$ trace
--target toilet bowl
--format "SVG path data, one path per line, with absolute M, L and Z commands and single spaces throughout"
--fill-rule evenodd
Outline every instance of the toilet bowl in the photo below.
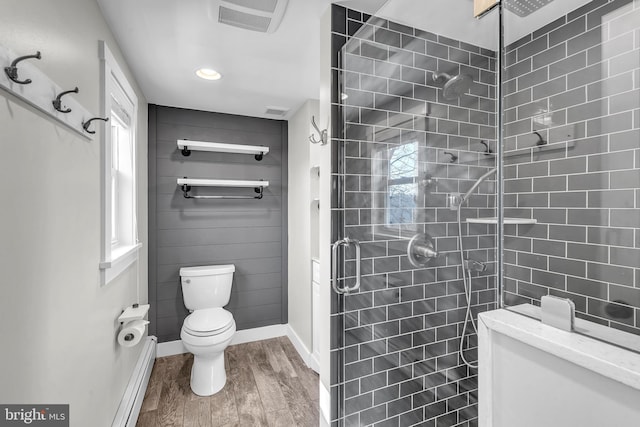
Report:
M 185 305 L 192 313 L 185 318 L 180 334 L 182 342 L 186 349 L 194 355 L 194 359 L 190 382 L 192 391 L 198 396 L 209 396 L 216 393 L 222 389 L 226 382 L 226 376 L 224 360 L 224 351 L 231 342 L 236 330 L 236 325 L 232 314 L 223 308 L 230 301 L 232 279 L 235 269 L 234 265 L 213 265 L 207 266 L 180 268 L 180 272 L 183 294 Z
M 222 389 L 226 382 L 226 375 L 224 363 L 224 351 L 231 341 L 236 331 L 236 325 L 231 313 L 221 308 L 211 308 L 196 311 L 186 318 L 181 331 L 181 339 L 186 349 L 194 355 L 194 361 L 191 374 L 191 388 L 194 393 L 200 396 L 209 396 L 216 393 Z

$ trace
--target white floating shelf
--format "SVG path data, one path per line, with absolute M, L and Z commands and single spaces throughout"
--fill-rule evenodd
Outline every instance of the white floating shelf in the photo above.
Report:
M 509 225 L 516 225 L 537 224 L 537 219 L 520 218 L 516 218 L 504 217 L 504 224 Z M 498 218 L 494 217 L 490 217 L 488 218 L 468 218 L 466 223 L 481 224 L 498 224 Z
M 252 154 L 261 157 L 256 160 L 260 160 L 262 156 L 269 153 L 269 147 L 220 143 L 188 140 L 181 139 L 183 140 L 177 140 L 177 145 L 178 149 L 183 150 L 183 154 L 185 154 L 191 150 L 198 151 L 244 154 Z
M 259 181 L 237 180 L 229 180 L 207 179 L 194 179 L 185 178 L 181 179 L 177 179 L 177 184 L 180 185 L 211 187 L 224 187 L 247 188 L 269 187 L 269 181 Z

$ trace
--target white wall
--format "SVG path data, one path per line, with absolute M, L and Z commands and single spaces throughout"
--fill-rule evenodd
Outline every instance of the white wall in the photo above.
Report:
M 311 203 L 311 174 L 310 143 L 308 139 L 311 132 L 311 126 L 310 121 L 312 116 L 318 116 L 319 101 L 315 100 L 309 100 L 289 119 L 288 150 L 289 161 L 288 166 L 288 228 L 289 232 L 288 241 L 288 320 L 291 327 L 310 353 L 312 349 L 312 328 L 311 245 L 311 233 L 317 234 L 317 230 L 311 229 L 311 209 L 315 209 Z
M 143 245 L 140 261 L 108 285 L 101 288 L 99 281 L 100 238 L 100 139 L 90 142 L 72 133 L 4 92 L 0 92 L 0 178 L 2 197 L 0 208 L 0 270 L 1 274 L 0 333 L 2 348 L 0 355 L 0 403 L 70 403 L 71 426 L 110 426 L 141 348 L 121 349 L 116 345 L 117 317 L 126 305 L 147 301 L 147 103 L 137 88 L 140 102 L 138 130 L 139 232 Z M 98 40 L 105 39 L 124 70 L 127 66 L 94 0 L 22 0 L 4 2 L 0 16 L 0 44 L 21 55 L 42 51 L 43 59 L 36 65 L 63 88 L 80 87 L 77 98 L 84 107 L 98 114 L 100 110 Z M 129 73 L 130 83 L 137 87 Z

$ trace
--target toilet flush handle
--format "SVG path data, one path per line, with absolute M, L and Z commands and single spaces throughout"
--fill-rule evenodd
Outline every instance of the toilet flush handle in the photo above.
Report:
M 192 283 L 191 282 L 191 280 L 189 279 L 185 279 L 185 283 L 188 284 Z

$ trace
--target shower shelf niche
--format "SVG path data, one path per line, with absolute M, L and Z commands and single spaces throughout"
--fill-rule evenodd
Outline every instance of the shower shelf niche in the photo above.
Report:
M 504 217 L 504 225 L 528 225 L 537 224 L 537 220 L 535 219 L 522 218 L 518 218 Z M 498 225 L 498 218 L 494 217 L 489 217 L 487 218 L 468 218 L 466 223 L 481 224 L 491 224 Z
M 221 143 L 212 142 L 196 141 L 181 139 L 183 140 L 177 140 L 177 146 L 181 151 L 184 156 L 189 156 L 192 150 L 197 151 L 217 152 L 224 153 L 247 154 L 253 154 L 258 161 L 262 160 L 263 156 L 269 153 L 269 147 L 263 146 L 257 146 Z

